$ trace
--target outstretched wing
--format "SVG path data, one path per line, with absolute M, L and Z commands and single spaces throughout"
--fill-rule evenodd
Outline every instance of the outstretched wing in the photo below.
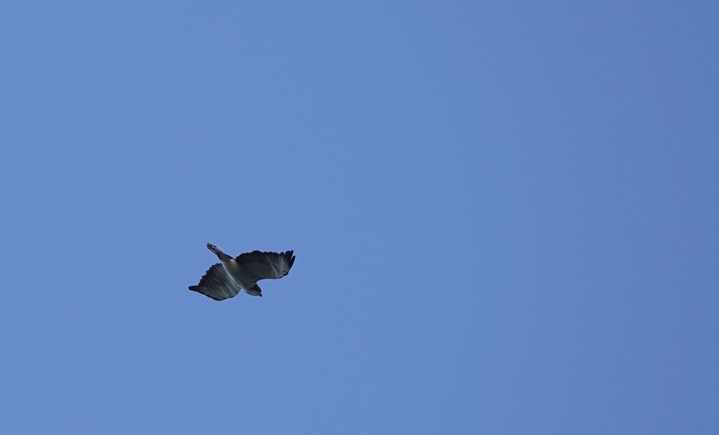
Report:
M 198 292 L 218 301 L 233 297 L 237 295 L 240 289 L 227 274 L 223 266 L 219 263 L 210 267 L 202 277 L 198 285 L 189 287 L 190 290 Z
M 292 250 L 280 253 L 255 251 L 242 254 L 235 259 L 242 273 L 244 279 L 255 282 L 264 279 L 278 279 L 287 275 L 293 264 L 295 259 Z

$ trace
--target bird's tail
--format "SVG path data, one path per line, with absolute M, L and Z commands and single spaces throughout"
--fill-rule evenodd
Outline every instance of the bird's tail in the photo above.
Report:
M 207 243 L 207 248 L 212 252 L 216 254 L 222 261 L 223 258 L 227 258 L 230 257 L 226 254 L 220 249 L 214 245 L 209 243 Z

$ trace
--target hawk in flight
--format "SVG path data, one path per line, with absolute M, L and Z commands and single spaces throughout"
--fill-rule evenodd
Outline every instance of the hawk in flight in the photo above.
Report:
M 280 253 L 255 251 L 241 254 L 234 259 L 215 246 L 208 243 L 207 248 L 218 256 L 221 262 L 211 266 L 202 277 L 198 285 L 190 286 L 189 290 L 198 292 L 218 301 L 236 296 L 241 289 L 253 296 L 263 296 L 257 282 L 263 279 L 278 279 L 286 276 L 294 263 L 295 257 L 292 250 Z

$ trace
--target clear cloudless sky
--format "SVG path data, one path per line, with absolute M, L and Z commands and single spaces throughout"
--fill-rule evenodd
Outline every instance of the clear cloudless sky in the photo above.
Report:
M 719 195 L 719 5 L 713 1 L 448 1 L 289 1 L 5 2 L 0 8 L 0 289 L 0 432 L 4 434 L 719 434 Z M 216 260 L 207 241 L 234 255 L 251 250 L 295 251 L 296 263 L 287 278 L 263 282 L 264 298 L 240 295 L 220 303 L 188 290 Z

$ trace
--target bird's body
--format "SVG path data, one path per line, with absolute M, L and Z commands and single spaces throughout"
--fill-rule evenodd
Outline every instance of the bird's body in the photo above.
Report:
M 233 297 L 238 294 L 241 289 L 252 296 L 262 296 L 260 288 L 256 282 L 263 279 L 278 279 L 287 275 L 295 260 L 292 250 L 281 253 L 254 251 L 233 258 L 212 244 L 208 243 L 207 248 L 218 256 L 220 262 L 210 267 L 200 281 L 199 285 L 189 287 L 190 290 L 198 292 L 218 301 Z

